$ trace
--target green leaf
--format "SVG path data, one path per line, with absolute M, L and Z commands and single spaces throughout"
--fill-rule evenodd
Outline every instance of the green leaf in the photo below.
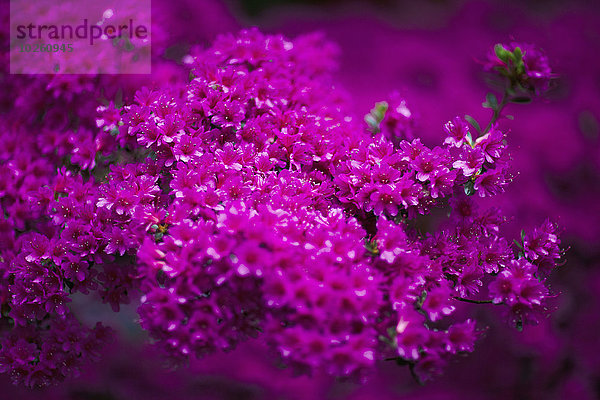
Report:
M 474 118 L 469 115 L 465 115 L 465 120 L 467 120 L 477 131 L 477 132 L 481 133 L 481 129 L 479 124 Z
M 486 97 L 487 103 L 490 104 L 492 109 L 496 110 L 498 106 L 498 102 L 496 96 L 492 93 L 491 92 L 486 95 Z
M 467 134 L 465 136 L 467 144 L 468 144 L 473 148 L 475 147 L 475 143 L 472 137 L 471 132 L 467 132 Z
M 371 114 L 367 114 L 366 116 L 365 114 L 365 121 L 371 130 L 376 130 L 374 129 L 378 128 L 378 123 L 376 119 Z
M 496 96 L 492 93 L 488 93 L 486 96 L 486 101 L 481 105 L 485 108 L 490 108 L 496 111 L 498 107 L 498 102 Z
M 475 193 L 474 184 L 473 182 L 469 180 L 464 185 L 464 190 L 466 195 L 469 196 L 473 195 Z

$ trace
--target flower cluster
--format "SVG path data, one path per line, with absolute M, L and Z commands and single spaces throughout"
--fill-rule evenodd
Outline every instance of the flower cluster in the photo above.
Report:
M 544 301 L 549 296 L 549 290 L 544 284 L 545 279 L 561 257 L 560 243 L 555 233 L 556 227 L 547 220 L 543 225 L 526 234 L 523 234 L 522 243 L 515 243 L 521 251 L 519 260 L 512 260 L 505 270 L 501 271 L 489 285 L 489 291 L 493 302 L 506 304 L 510 309 L 510 313 L 517 326 L 522 326 L 523 322 L 537 322 L 538 316 L 545 314 Z
M 101 359 L 102 349 L 112 337 L 111 329 L 106 327 L 99 323 L 92 329 L 81 326 L 72 315 L 68 317 L 46 321 L 39 326 L 17 326 L 0 340 L 0 371 L 9 375 L 13 383 L 22 383 L 28 386 L 39 387 L 62 381 L 67 377 L 78 375 L 82 364 L 81 358 L 87 363 Z
M 452 194 L 455 188 L 464 187 L 468 194 L 472 194 L 476 191 L 482 197 L 500 193 L 511 178 L 507 167 L 504 141 L 504 135 L 494 126 L 484 135 L 474 140 L 464 120 L 458 117 L 444 126 L 448 136 L 443 147 L 428 148 L 418 139 L 401 141 L 396 148 L 382 136 L 367 137 L 345 150 L 346 155 L 334 167 L 333 175 L 339 201 L 351 204 L 364 212 L 373 211 L 376 216 L 384 215 L 395 217 L 403 211 L 410 216 L 427 213 L 429 207 Z
M 159 179 L 169 195 L 164 218 L 147 227 L 165 228 L 146 240 L 138 255 L 143 265 L 143 304 L 140 308 L 142 324 L 170 355 L 178 357 L 231 347 L 240 339 L 263 332 L 286 361 L 303 370 L 323 366 L 332 374 L 361 376 L 380 354 L 395 348 L 400 357 L 414 364 L 423 378 L 437 372 L 450 354 L 470 350 L 477 335 L 473 321 L 451 324 L 445 329 L 428 328 L 452 313 L 461 296 L 476 294 L 484 276 L 506 270 L 515 257 L 506 240 L 498 236 L 499 214 L 494 210 L 478 214 L 463 193 L 490 196 L 500 192 L 510 179 L 503 135 L 493 123 L 487 132 L 475 137 L 464 119 L 456 118 L 444 127 L 448 136 L 443 147 L 427 148 L 417 139 L 408 142 L 383 123 L 399 116 L 387 116 L 388 103 L 378 105 L 367 118 L 368 131 L 343 114 L 324 70 L 307 70 L 302 56 L 310 40 L 313 58 L 318 55 L 314 37 L 300 38 L 294 44 L 280 37 L 266 37 L 253 30 L 236 37 L 222 37 L 213 47 L 197 55 L 187 93 L 140 91 L 133 105 L 125 107 L 116 140 L 150 150 L 162 168 Z M 440 206 L 452 195 L 460 214 L 450 229 L 422 238 L 407 222 Z M 409 118 L 405 102 L 391 100 L 395 110 Z M 132 215 L 137 213 L 134 199 L 127 204 Z
M 489 52 L 487 61 L 484 66 L 487 71 L 491 71 L 509 79 L 513 88 L 518 85 L 523 89 L 537 93 L 541 93 L 548 90 L 551 80 L 554 76 L 549 65 L 547 58 L 540 49 L 531 44 L 512 42 L 508 45 L 498 44 Z
M 537 269 L 551 270 L 560 254 L 554 226 L 548 223 L 522 238 L 519 255 L 500 234 L 501 212 L 495 209 L 480 211 L 474 199 L 498 194 L 511 179 L 505 137 L 493 120 L 485 131 L 459 116 L 444 126 L 447 137 L 442 146 L 429 148 L 414 136 L 411 112 L 398 96 L 376 106 L 363 124 L 345 111 L 344 95 L 331 84 L 336 48 L 315 34 L 293 40 L 249 30 L 219 37 L 210 48 L 196 51 L 191 59 L 191 79 L 158 89 L 142 88 L 122 108 L 112 103 L 99 107 L 95 133 L 81 128 L 67 134 L 47 133 L 36 143 L 3 141 L 2 159 L 8 163 L 1 171 L 12 184 L 0 188 L 5 193 L 1 204 L 7 217 L 2 226 L 2 292 L 3 307 L 2 366 L 19 382 L 40 386 L 67 374 L 48 358 L 51 353 L 68 360 L 88 357 L 105 336 L 105 328 L 80 328 L 69 307 L 73 293 L 94 293 L 115 310 L 139 296 L 140 324 L 174 364 L 218 350 L 231 350 L 242 340 L 259 337 L 277 351 L 284 362 L 306 373 L 320 368 L 333 375 L 363 379 L 376 361 L 387 356 L 409 365 L 421 380 L 437 374 L 452 355 L 472 351 L 478 334 L 475 319 L 453 317 L 460 302 L 485 302 L 507 305 L 518 327 L 537 318 L 549 293 Z M 451 217 L 436 230 L 426 226 L 426 217 L 434 208 L 451 210 Z M 37 164 L 31 160 L 34 150 L 45 156 Z M 68 338 L 56 331 L 67 323 Z M 490 297 L 482 301 L 468 298 L 477 295 Z
M 144 78 L 128 79 L 119 76 L 69 75 L 7 75 L 7 61 L 3 64 L 0 124 L 0 206 L 0 295 L 1 307 L 0 330 L 0 368 L 15 383 L 31 386 L 43 386 L 61 381 L 76 374 L 83 365 L 99 358 L 102 346 L 111 338 L 112 330 L 100 324 L 90 327 L 80 323 L 71 306 L 78 302 L 76 293 L 97 295 L 116 310 L 133 295 L 132 253 L 125 256 L 121 245 L 119 257 L 113 256 L 114 231 L 123 226 L 127 234 L 135 229 L 124 221 L 118 222 L 95 206 L 98 196 L 98 180 L 111 163 L 131 156 L 121 153 L 109 132 L 98 131 L 95 119 L 99 99 L 113 98 L 119 102 L 133 96 L 134 88 L 149 80 Z M 157 82 L 168 82 L 179 73 L 179 68 L 157 57 L 156 62 L 159 71 L 152 78 Z M 0 16 L 8 29 L 8 7 L 1 7 Z M 129 239 L 126 244 L 128 249 L 137 249 L 139 243 Z M 8 30 L 1 29 L 0 37 L 8 42 Z M 164 49 L 165 43 L 158 40 L 156 49 Z
M 78 323 L 69 306 L 72 294 L 97 292 L 118 311 L 118 304 L 127 300 L 127 291 L 133 282 L 128 276 L 129 264 L 112 257 L 110 249 L 113 231 L 119 227 L 117 221 L 97 209 L 90 199 L 97 199 L 97 190 L 91 180 L 84 181 L 82 176 L 64 168 L 52 173 L 52 163 L 62 159 L 60 149 L 44 150 L 44 135 L 36 144 L 28 135 L 20 136 L 12 129 L 3 131 L 2 150 L 7 185 L 0 204 L 8 218 L 3 219 L 0 258 L 2 265 L 2 311 L 3 327 L 8 329 L 2 343 L 3 371 L 9 373 L 15 382 L 23 382 L 32 387 L 62 380 L 78 369 L 78 365 L 99 352 L 96 348 L 106 340 L 95 341 L 95 332 L 104 337 L 110 332 L 100 325 L 93 331 Z M 128 249 L 134 248 L 135 242 L 130 240 Z M 10 350 L 13 345 L 22 350 L 17 352 Z M 71 154 L 76 153 L 76 148 L 71 147 Z

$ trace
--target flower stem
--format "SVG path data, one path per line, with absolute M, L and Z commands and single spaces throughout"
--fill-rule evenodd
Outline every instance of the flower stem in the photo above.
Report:
M 496 122 L 500 116 L 503 109 L 509 101 L 509 97 L 508 90 L 505 89 L 500 102 L 497 107 L 494 108 L 493 116 L 492 117 L 488 124 L 482 133 L 484 135 L 488 132 L 492 125 L 492 124 Z
M 424 386 L 424 382 L 420 379 L 415 370 L 415 365 L 416 364 L 413 363 L 409 364 L 409 368 L 411 375 L 416 382 L 421 386 Z

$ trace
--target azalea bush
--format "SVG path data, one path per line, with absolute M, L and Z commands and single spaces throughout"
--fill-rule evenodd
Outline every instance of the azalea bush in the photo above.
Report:
M 150 84 L 99 100 L 88 93 L 115 93 L 126 84 L 118 78 L 34 77 L 30 87 L 53 89 L 19 96 L 12 119 L 4 114 L 0 145 L 0 204 L 4 212 L 0 232 L 0 298 L 2 302 L 0 368 L 16 385 L 45 386 L 77 374 L 84 364 L 97 360 L 116 332 L 103 321 L 88 327 L 71 308 L 84 295 L 92 296 L 118 312 L 124 304 L 136 303 L 140 323 L 161 358 L 176 366 L 211 353 L 229 351 L 242 341 L 257 340 L 268 345 L 282 363 L 305 375 L 320 372 L 361 381 L 369 378 L 376 361 L 385 360 L 407 366 L 419 382 L 441 373 L 449 359 L 472 350 L 485 327 L 474 318 L 481 303 L 495 304 L 504 311 L 505 321 L 519 330 L 549 314 L 547 278 L 562 256 L 556 225 L 549 220 L 515 238 L 501 234 L 506 214 L 481 202 L 503 191 L 517 171 L 511 170 L 510 135 L 498 128 L 506 103 L 527 103 L 546 90 L 554 76 L 543 52 L 530 44 L 514 43 L 494 46 L 482 68 L 495 77 L 499 93 L 485 96 L 484 107 L 491 109 L 490 122 L 482 125 L 470 116 L 459 116 L 440 127 L 440 146 L 426 147 L 415 134 L 412 110 L 398 92 L 376 105 L 364 118 L 353 116 L 332 75 L 338 48 L 317 34 L 290 39 L 246 29 L 237 35 L 221 35 L 209 48 L 192 50 L 184 67 L 166 63 Z M 76 106 L 54 105 L 54 99 L 65 97 Z M 18 88 L 24 78 L 8 77 L 6 82 Z

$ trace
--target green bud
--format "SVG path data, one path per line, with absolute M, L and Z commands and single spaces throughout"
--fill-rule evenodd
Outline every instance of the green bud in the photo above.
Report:
M 382 121 L 388 108 L 388 103 L 384 101 L 385 102 L 379 102 L 377 103 L 372 111 L 375 117 L 380 121 Z
M 501 44 L 496 44 L 494 48 L 495 53 L 498 58 L 499 59 L 505 63 L 509 63 L 508 62 L 511 57 L 512 53 L 505 49 L 503 45 Z
M 516 47 L 513 52 L 515 59 L 518 62 L 522 60 L 522 56 L 523 54 L 520 48 L 518 47 Z
M 376 133 L 380 131 L 380 123 L 384 118 L 388 108 L 388 103 L 384 101 L 376 103 L 374 108 L 370 112 L 370 113 L 365 116 L 365 121 L 368 126 L 370 131 Z

